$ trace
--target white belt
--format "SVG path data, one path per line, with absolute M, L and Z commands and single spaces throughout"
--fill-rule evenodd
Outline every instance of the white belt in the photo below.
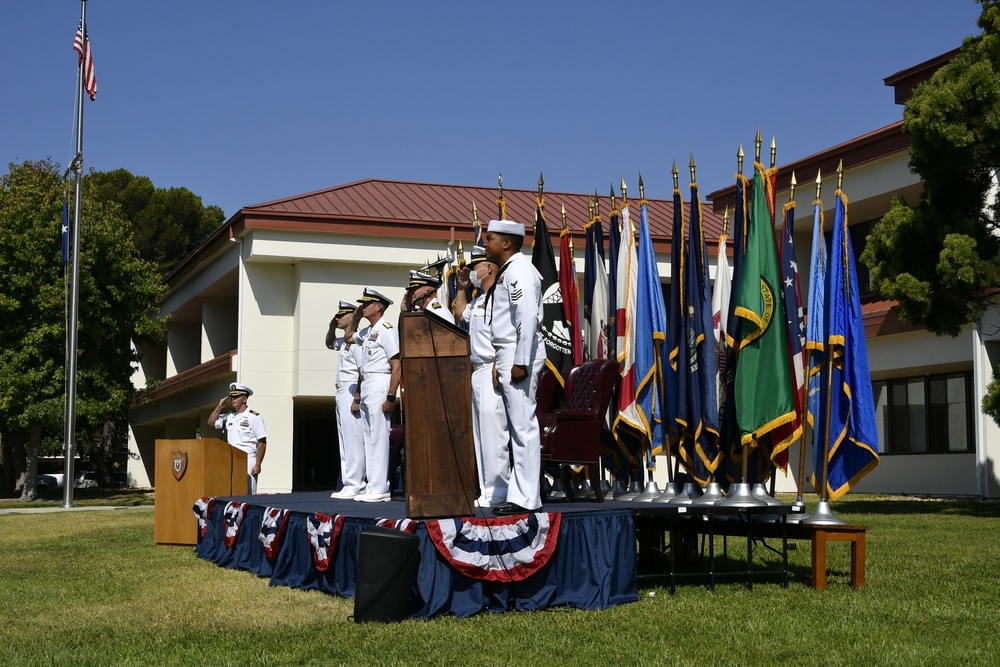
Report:
M 472 367 L 473 371 L 477 371 L 488 367 L 492 367 L 493 361 L 478 363 L 472 363 Z
M 388 371 L 366 371 L 361 374 L 364 375 L 386 374 L 385 375 L 391 374 L 391 371 L 386 370 Z

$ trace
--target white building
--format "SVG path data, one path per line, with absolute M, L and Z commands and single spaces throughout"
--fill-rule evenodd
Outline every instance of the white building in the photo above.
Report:
M 263 415 L 268 429 L 268 450 L 259 483 L 260 493 L 335 487 L 339 464 L 333 410 L 335 354 L 325 348 L 324 337 L 339 299 L 356 299 L 367 284 L 397 300 L 388 315 L 395 319 L 407 272 L 456 250 L 460 240 L 467 253 L 472 244 L 472 206 L 474 202 L 485 222 L 494 215 L 497 192 L 489 188 L 368 180 L 243 208 L 167 277 L 169 291 L 161 311 L 172 318 L 166 349 L 144 349 L 137 385 L 152 377 L 162 381 L 147 403 L 134 410 L 131 423 L 129 480 L 135 486 L 150 486 L 154 476 L 154 439 L 216 436 L 204 421 L 231 381 L 237 380 L 255 389 L 249 405 Z M 896 320 L 892 304 L 868 295 L 863 301 L 882 452 L 880 465 L 854 488 L 868 492 L 1000 496 L 1000 483 L 994 462 L 1000 458 L 1000 429 L 978 408 L 1000 354 L 1000 312 L 964 327 L 958 338 L 940 338 Z M 892 197 L 902 194 L 912 204 L 918 202 L 921 182 L 908 168 L 908 144 L 901 121 L 779 168 L 777 203 L 787 202 L 791 173 L 797 173 L 795 244 L 800 266 L 807 266 L 810 249 L 815 175 L 821 169 L 827 228 L 831 223 L 837 165 L 841 162 L 855 252 L 860 254 L 869 228 L 888 210 Z M 561 226 L 557 209 L 564 204 L 577 251 L 577 274 L 582 276 L 583 224 L 589 219 L 587 194 L 546 193 L 548 226 L 554 237 Z M 661 276 L 669 276 L 671 201 L 650 200 L 650 223 Z M 905 102 L 914 86 L 955 55 L 953 51 L 885 79 L 896 90 L 896 103 Z M 711 256 L 722 225 L 721 212 L 734 196 L 733 187 L 708 195 L 713 205 L 704 209 Z M 532 225 L 536 192 L 529 190 L 505 190 L 508 217 Z M 779 490 L 795 490 L 795 477 L 779 478 Z M 808 271 L 800 270 L 803 296 L 808 293 Z M 606 226 L 610 201 L 601 201 Z M 792 472 L 798 459 L 797 448 L 792 450 Z M 868 279 L 861 266 L 862 290 Z

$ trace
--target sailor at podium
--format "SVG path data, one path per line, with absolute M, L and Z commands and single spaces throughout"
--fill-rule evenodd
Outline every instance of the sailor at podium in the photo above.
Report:
M 473 433 L 480 494 L 475 502 L 477 507 L 485 508 L 499 506 L 506 501 L 510 467 L 510 451 L 508 425 L 501 392 L 493 380 L 495 355 L 490 328 L 486 315 L 486 296 L 500 267 L 486 259 L 485 248 L 474 246 L 469 264 L 460 271 L 456 279 L 455 309 L 460 323 L 468 323 L 471 366 Z M 467 298 L 467 290 L 471 285 L 480 291 L 470 303 Z
M 223 430 L 227 441 L 232 446 L 247 453 L 248 493 L 252 495 L 257 493 L 257 481 L 266 449 L 266 432 L 264 422 L 260 414 L 248 408 L 248 398 L 254 393 L 247 385 L 232 382 L 228 396 L 220 400 L 208 419 L 208 424 L 217 429 Z M 231 404 L 233 412 L 221 413 L 227 402 Z
M 439 300 L 438 291 L 442 284 L 442 279 L 420 271 L 410 270 L 409 279 L 401 306 L 402 312 L 410 312 L 425 311 L 442 319 L 452 324 L 456 323 L 455 319 L 448 307 Z

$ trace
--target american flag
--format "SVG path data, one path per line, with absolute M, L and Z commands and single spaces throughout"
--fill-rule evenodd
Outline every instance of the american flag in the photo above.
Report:
M 800 290 L 798 269 L 793 241 L 793 222 L 795 214 L 795 202 L 789 202 L 784 209 L 785 216 L 780 253 L 780 260 L 782 269 L 783 291 L 788 331 L 789 354 L 796 388 L 796 411 L 798 416 L 797 423 L 801 424 L 805 389 L 804 348 L 806 331 Z
M 73 48 L 79 55 L 79 62 L 83 63 L 83 86 L 92 101 L 95 100 L 97 92 L 97 85 L 89 39 L 86 29 L 81 22 L 76 33 Z

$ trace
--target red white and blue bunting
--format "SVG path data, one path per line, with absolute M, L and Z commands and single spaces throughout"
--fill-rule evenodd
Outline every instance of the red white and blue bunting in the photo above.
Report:
M 398 530 L 404 532 L 415 535 L 417 526 L 419 522 L 408 518 L 400 519 L 399 520 L 382 518 L 378 518 L 374 521 L 376 526 Z
M 523 581 L 547 564 L 556 549 L 562 514 L 539 512 L 502 518 L 466 517 L 426 521 L 428 534 L 437 550 L 456 570 L 473 579 L 498 582 Z
M 329 566 L 332 554 L 335 548 L 345 519 L 344 515 L 337 515 L 333 516 L 317 512 L 308 516 L 306 522 L 306 527 L 313 554 L 313 563 L 317 571 L 325 571 Z
M 224 516 L 225 534 L 224 543 L 227 548 L 232 548 L 238 538 L 239 532 L 243 522 L 248 504 L 243 502 L 235 501 L 228 501 L 224 509 Z
M 202 497 L 196 501 L 193 510 L 198 522 L 198 535 L 199 539 L 203 538 L 207 532 L 212 510 L 215 503 L 215 499 L 210 497 Z
M 265 555 L 268 560 L 274 561 L 280 549 L 288 519 L 289 510 L 267 507 L 264 513 L 258 537 L 263 546 Z

